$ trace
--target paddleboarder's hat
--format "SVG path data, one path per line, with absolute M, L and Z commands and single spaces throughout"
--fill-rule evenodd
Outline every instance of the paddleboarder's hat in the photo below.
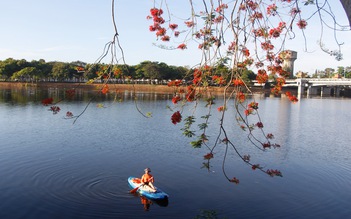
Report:
M 143 171 L 151 172 L 151 169 L 149 168 L 147 168 Z

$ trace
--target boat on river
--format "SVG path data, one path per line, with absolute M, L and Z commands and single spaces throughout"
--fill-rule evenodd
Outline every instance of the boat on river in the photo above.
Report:
M 138 188 L 136 192 L 140 194 L 140 195 L 152 200 L 157 200 L 168 199 L 168 194 L 164 192 L 160 189 L 156 187 L 155 186 L 156 191 L 154 191 L 150 188 L 147 186 L 143 186 L 140 179 L 135 177 L 131 176 L 128 178 L 128 182 L 131 188 L 136 189 L 134 188 Z

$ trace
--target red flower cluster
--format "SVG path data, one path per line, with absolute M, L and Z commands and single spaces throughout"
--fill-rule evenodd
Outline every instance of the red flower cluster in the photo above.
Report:
M 106 85 L 104 85 L 101 91 L 104 95 L 105 94 L 109 92 L 109 87 L 106 83 Z
M 277 11 L 278 7 L 274 4 L 270 5 L 267 7 L 267 14 L 270 15 L 274 16 L 277 15 Z
M 77 68 L 76 66 L 76 70 L 79 72 L 82 72 L 86 70 L 82 67 L 78 66 Z
M 183 50 L 187 48 L 186 44 L 183 43 L 177 46 L 179 47 L 176 48 Z
M 254 102 L 251 102 L 251 103 L 247 105 L 247 110 L 246 108 L 244 112 L 246 116 L 250 115 L 251 114 L 256 110 L 258 109 L 258 103 Z
M 257 37 L 263 37 L 267 35 L 266 32 L 267 31 L 263 28 L 258 28 L 260 29 L 254 29 L 252 30 L 253 34 Z
M 291 94 L 292 93 L 288 91 L 285 93 L 287 97 L 288 97 L 290 101 L 294 103 L 298 102 L 298 101 L 297 97 Z
M 166 35 L 167 33 L 167 31 L 165 27 L 162 27 L 162 26 L 165 22 L 164 18 L 162 17 L 163 11 L 162 9 L 155 8 L 151 8 L 150 11 L 151 16 L 147 16 L 147 19 L 152 19 L 154 23 L 149 28 L 150 31 L 152 32 L 156 32 L 156 36 L 161 38 L 162 41 L 168 41 L 170 40 L 170 36 Z M 172 30 L 174 30 L 179 26 L 176 24 L 169 24 L 169 28 Z M 177 37 L 179 34 L 178 32 Z
M 181 99 L 181 97 L 177 95 L 175 95 L 172 99 L 173 104 L 177 104 Z
M 240 79 L 235 79 L 231 82 L 233 82 L 234 86 L 243 86 L 246 84 Z
M 195 100 L 195 97 L 196 91 L 194 87 L 190 85 L 190 86 L 187 87 L 187 89 L 186 98 L 188 102 L 191 102 Z
M 274 176 L 278 176 L 282 177 L 282 173 L 278 170 L 268 169 L 266 172 L 267 174 L 273 177 Z
M 282 31 L 286 26 L 286 23 L 284 22 L 280 22 L 278 26 L 278 27 L 270 29 L 269 33 L 269 37 L 278 38 L 280 35 Z
M 258 103 L 253 101 L 253 103 L 252 101 L 249 105 L 248 103 L 248 108 L 251 108 L 257 110 L 258 108 Z
M 229 8 L 228 7 L 228 5 L 226 4 L 222 4 L 220 5 L 216 8 L 216 12 L 218 13 L 222 13 L 224 10 L 225 9 Z
M 297 26 L 301 29 L 305 29 L 307 25 L 307 22 L 306 21 L 302 19 L 303 20 L 299 20 L 297 23 Z
M 262 129 L 264 127 L 262 122 L 257 122 L 256 125 L 257 127 Z
M 216 109 L 220 112 L 221 112 L 225 110 L 226 108 L 223 106 L 221 106 Z
M 203 72 L 199 69 L 195 69 L 193 75 L 194 79 L 193 80 L 193 84 L 195 85 L 199 85 L 199 81 L 200 83 L 202 78 Z
M 268 78 L 267 72 L 263 69 L 259 69 L 257 74 L 256 79 L 258 83 L 262 84 L 267 82 Z
M 266 42 L 262 42 L 261 44 L 261 48 L 264 50 L 269 51 L 274 49 L 274 46 L 270 43 L 272 42 L 268 41 Z
M 187 27 L 190 28 L 194 26 L 195 25 L 193 21 L 187 21 L 185 22 L 184 22 Z
M 205 155 L 204 154 L 204 159 L 209 160 L 213 158 L 214 157 L 213 153 L 209 153 Z
M 255 12 L 251 17 L 250 15 L 250 21 L 253 22 L 257 19 L 263 19 L 263 14 L 259 12 Z
M 167 83 L 169 84 L 166 85 L 171 86 L 176 86 L 177 87 L 181 85 L 182 81 L 180 80 L 173 80 Z
M 242 51 L 244 56 L 248 57 L 249 55 L 250 57 L 250 52 L 247 48 L 243 48 Z
M 61 110 L 60 107 L 56 106 L 51 106 L 49 110 L 53 112 L 53 114 L 56 114 Z
M 212 77 L 212 81 L 216 84 L 220 85 L 224 85 L 226 82 L 222 76 L 219 76 L 215 75 L 213 76 Z
M 73 113 L 69 111 L 66 112 L 66 117 L 70 118 L 73 117 Z
M 260 169 L 261 168 L 259 164 L 256 164 L 252 165 L 252 170 Z
M 274 137 L 275 136 L 271 133 L 268 133 L 266 137 L 269 139 L 273 139 Z
M 265 142 L 267 143 L 262 143 L 262 145 L 264 149 L 269 148 L 271 147 L 271 143 L 269 142 Z
M 240 92 L 236 95 L 237 100 L 241 103 L 243 103 L 244 102 L 246 98 L 244 93 Z
M 172 117 L 171 115 L 171 120 L 174 125 L 175 125 L 180 122 L 181 122 L 182 117 L 179 111 L 175 111 L 177 112 L 173 113 Z

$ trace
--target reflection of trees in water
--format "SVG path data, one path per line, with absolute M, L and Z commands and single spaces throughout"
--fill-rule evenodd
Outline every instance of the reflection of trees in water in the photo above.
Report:
M 32 102 L 37 103 L 41 103 L 42 100 L 46 98 L 53 98 L 55 102 L 62 100 L 66 102 L 79 101 L 87 102 L 90 101 L 94 102 L 107 101 L 125 101 L 129 100 L 146 101 L 168 100 L 172 100 L 172 94 L 158 93 L 149 93 L 143 92 L 135 93 L 131 91 L 112 92 L 105 94 L 103 94 L 97 90 L 93 90 L 81 88 L 74 89 L 74 95 L 68 95 L 66 91 L 73 89 L 64 88 L 51 88 L 29 87 L 16 87 L 8 89 L 0 89 L 0 102 L 10 103 L 9 102 L 20 104 L 26 104 Z

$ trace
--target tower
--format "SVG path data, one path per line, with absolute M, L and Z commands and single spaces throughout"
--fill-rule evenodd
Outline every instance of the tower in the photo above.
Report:
M 283 64 L 283 69 L 286 71 L 290 72 L 290 74 L 289 78 L 293 78 L 294 76 L 294 62 L 297 58 L 297 52 L 295 51 L 290 50 L 286 50 L 280 53 L 280 54 L 284 61 Z

